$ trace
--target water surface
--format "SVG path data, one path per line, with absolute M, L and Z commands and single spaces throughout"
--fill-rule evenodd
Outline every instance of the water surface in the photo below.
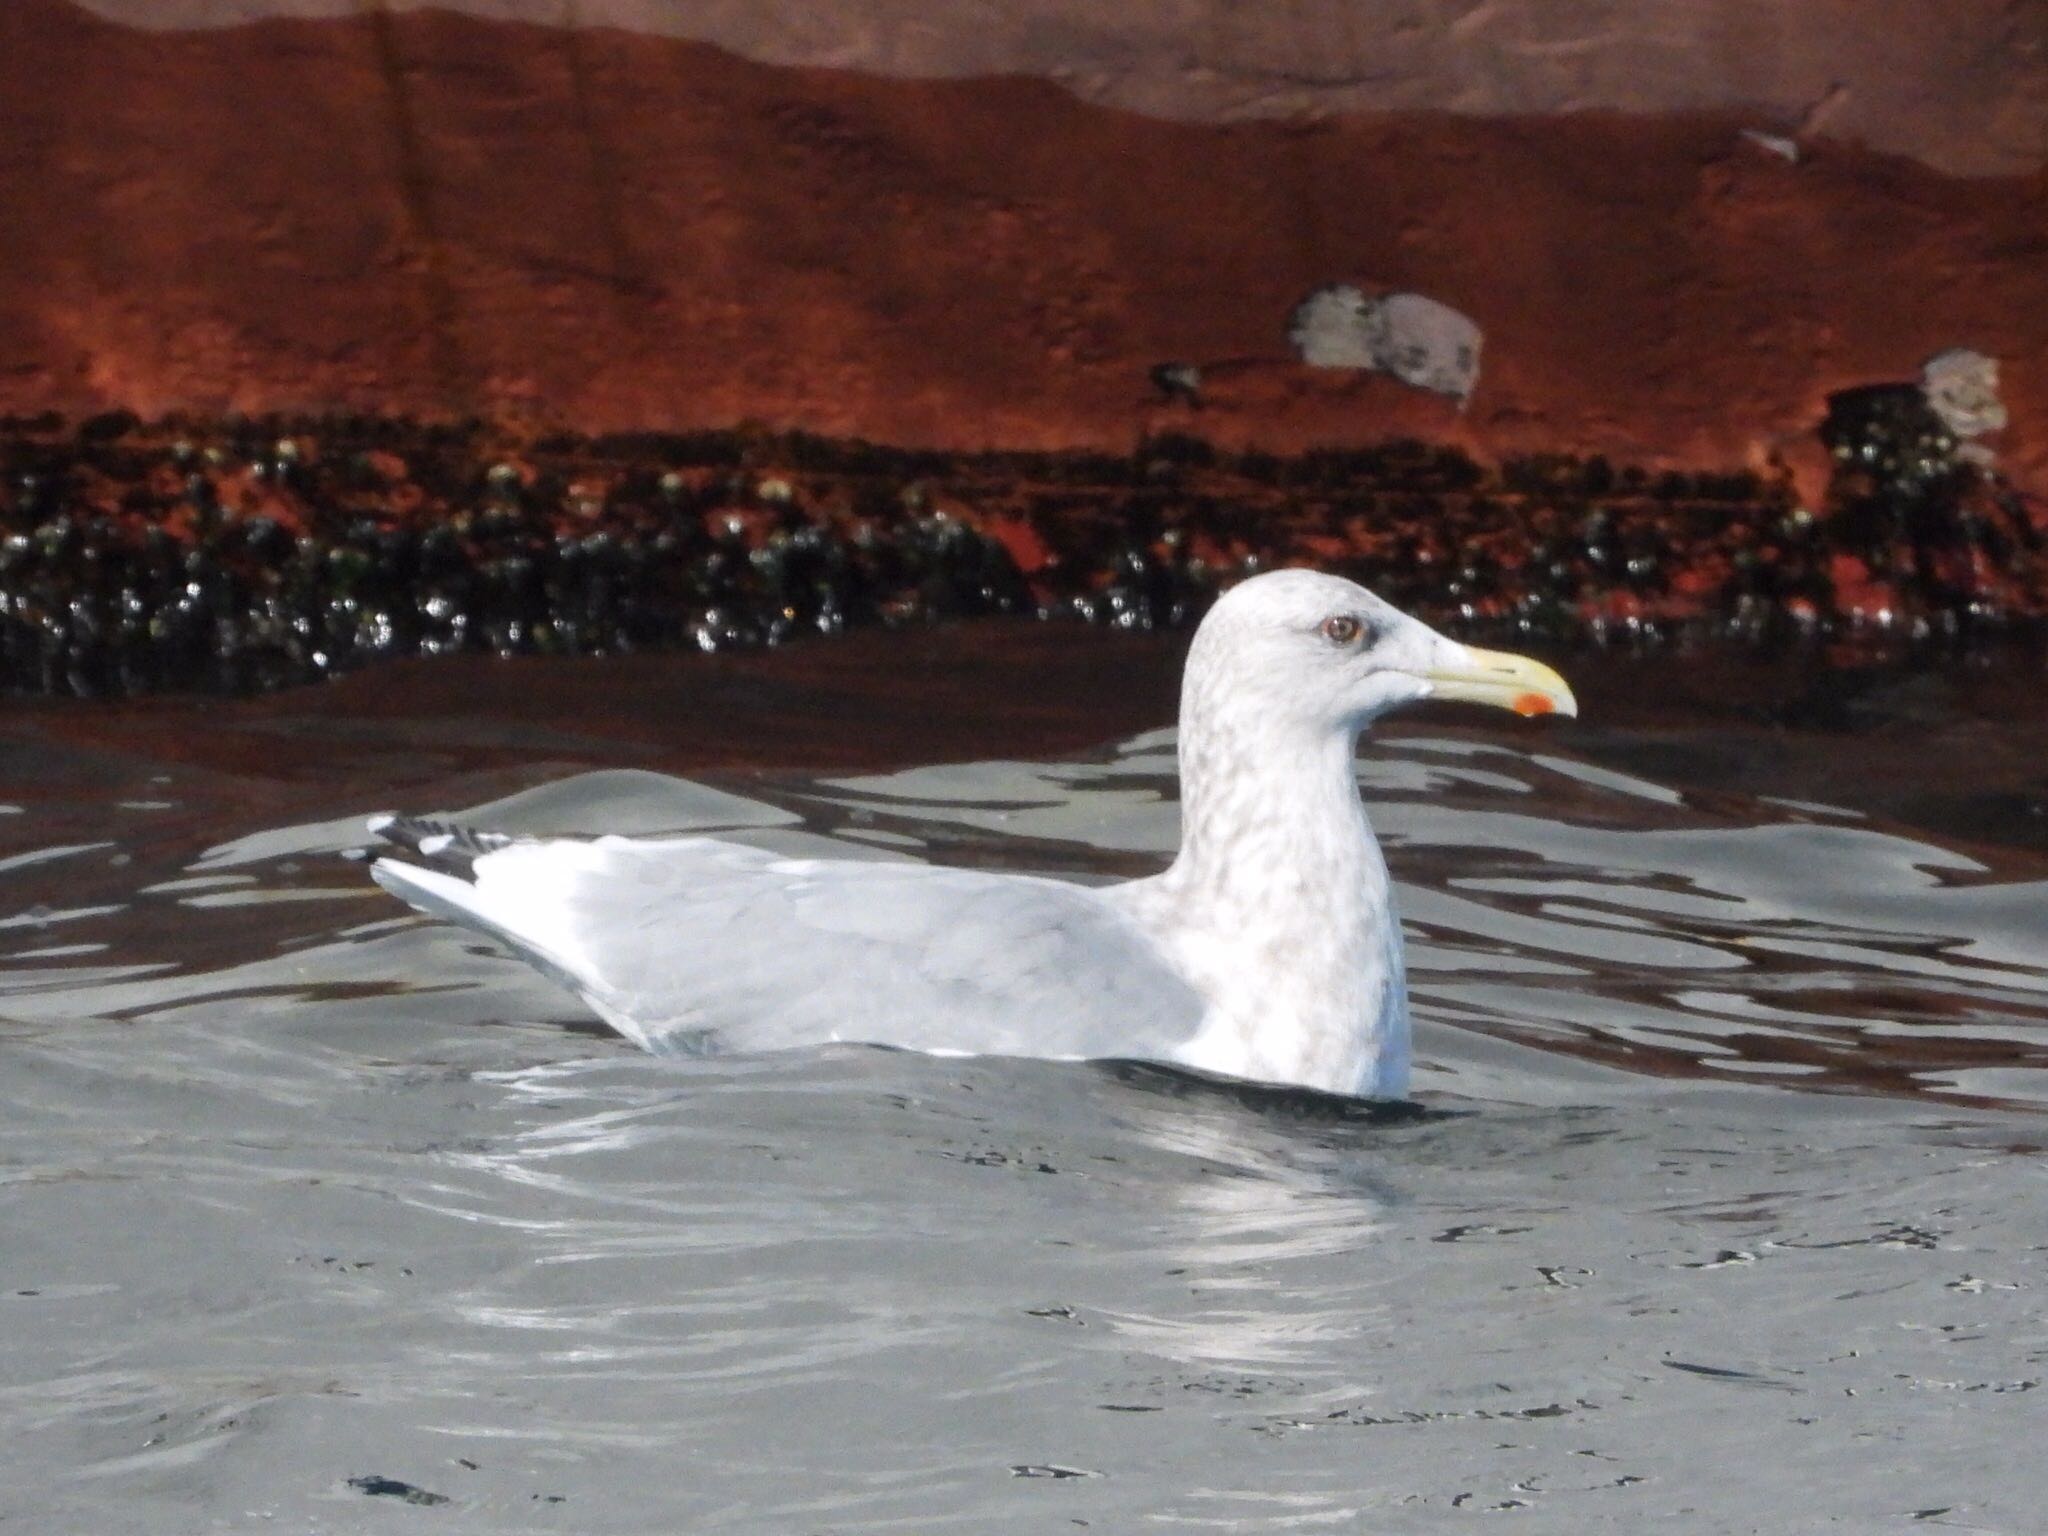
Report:
M 1400 883 L 1418 1024 L 1418 1109 L 1390 1111 L 1132 1067 L 933 1059 L 851 1047 L 765 1058 L 654 1059 L 610 1037 L 539 977 L 466 935 L 403 911 L 341 859 L 364 813 L 398 801 L 529 832 L 714 830 L 768 846 L 1119 878 L 1157 868 L 1175 837 L 1170 735 L 1128 729 L 1109 751 L 894 760 L 820 720 L 810 758 L 846 767 L 667 770 L 649 724 L 590 713 L 541 723 L 512 704 L 329 715 L 320 697 L 289 696 L 124 736 L 104 717 L 42 716 L 0 766 L 0 1515 L 25 1530 L 640 1531 L 1410 1530 L 1492 1512 L 1531 1530 L 2033 1529 L 2048 1352 L 2040 1292 L 2048 1237 L 2048 887 L 2028 837 L 1986 838 L 1988 791 L 1945 827 L 1890 789 L 1844 804 L 1837 739 L 1702 723 L 1648 736 L 1421 716 L 1383 732 L 1361 760 L 1360 782 Z M 1876 786 L 1906 779 L 1866 738 Z

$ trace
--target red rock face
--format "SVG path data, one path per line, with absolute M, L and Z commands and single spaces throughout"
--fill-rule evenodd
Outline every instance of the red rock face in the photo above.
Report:
M 1734 117 L 1356 115 L 1313 124 L 1164 122 L 1085 105 L 1053 85 L 1019 79 L 924 83 L 747 63 L 704 45 L 620 32 L 554 30 L 425 12 L 150 35 L 103 23 L 56 0 L 0 5 L 0 410 L 349 408 L 526 416 L 588 428 L 765 423 L 914 444 L 1126 447 L 1139 432 L 1171 428 L 1282 449 L 1408 433 L 1452 440 L 1487 456 L 1556 448 L 1658 463 L 1738 462 L 1808 440 L 1830 390 L 1911 375 L 1929 353 L 1963 344 L 2000 357 L 2013 424 L 1997 445 L 2025 482 L 2048 483 L 2048 173 L 1972 180 L 1823 140 L 1794 165 L 1740 139 Z M 1286 362 L 1286 317 L 1304 292 L 1331 280 L 1418 290 L 1457 307 L 1485 328 L 1484 374 L 1467 410 L 1379 378 L 1331 375 Z M 1206 364 L 1203 408 L 1160 401 L 1146 370 L 1167 358 Z
M 560 26 L 600 27 L 694 39 L 764 63 L 842 68 L 883 76 L 945 78 L 1017 75 L 1056 80 L 1086 101 L 1172 119 L 1310 118 L 1372 110 L 1541 115 L 1586 109 L 1638 113 L 1738 111 L 1766 133 L 1826 133 L 1968 176 L 2032 172 L 2048 160 L 2048 14 L 2036 0 L 1476 0 L 1291 0 L 1283 6 L 1181 0 L 743 0 L 80 0 L 89 10 L 132 25 L 168 30 L 226 26 L 266 16 L 333 17 L 373 9 L 401 12 L 432 8 Z

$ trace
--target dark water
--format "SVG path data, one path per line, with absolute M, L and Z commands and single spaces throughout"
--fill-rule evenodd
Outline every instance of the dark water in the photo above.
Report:
M 1444 713 L 1383 730 L 1360 767 L 1408 919 L 1422 1113 L 1215 1086 L 1151 1069 L 929 1059 L 857 1048 L 759 1059 L 655 1060 L 614 1041 L 525 968 L 394 905 L 340 858 L 368 810 L 469 808 L 513 831 L 720 831 L 768 846 L 1116 877 L 1156 868 L 1175 838 L 1170 736 L 1146 732 L 1171 655 L 1044 652 L 962 671 L 910 648 L 856 687 L 828 662 L 745 662 L 737 672 L 433 673 L 240 705 L 22 712 L 0 781 L 0 1524 L 27 1530 L 855 1531 L 1414 1528 L 1491 1511 L 1540 1530 L 2036 1529 L 2047 1384 L 2048 868 L 2029 814 L 2041 770 L 2029 680 L 1933 677 L 1680 697 L 1699 672 L 1588 668 L 1588 724 L 1541 730 Z

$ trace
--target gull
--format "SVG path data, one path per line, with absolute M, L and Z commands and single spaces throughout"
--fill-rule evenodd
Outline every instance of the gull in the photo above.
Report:
M 1467 701 L 1532 714 L 1577 714 L 1567 683 L 1542 662 L 1454 642 L 1348 579 L 1286 569 L 1250 577 L 1221 596 L 1197 629 L 1184 669 L 1177 736 L 1182 841 L 1170 866 L 1154 876 L 1100 887 L 1013 873 L 902 863 L 786 857 L 708 836 L 517 839 L 436 820 L 380 815 L 369 828 L 402 850 L 373 861 L 372 877 L 412 906 L 486 934 L 567 987 L 621 1034 L 651 1051 L 757 1051 L 854 1041 L 941 1054 L 1155 1061 L 1234 1078 L 1379 1099 L 1406 1095 L 1412 1054 L 1401 933 L 1386 865 L 1359 798 L 1353 760 L 1360 732 L 1389 709 L 1427 698 Z

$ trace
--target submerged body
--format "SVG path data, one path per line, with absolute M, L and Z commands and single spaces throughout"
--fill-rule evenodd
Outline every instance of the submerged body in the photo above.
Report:
M 414 905 L 489 933 L 568 986 L 622 1033 L 650 1049 L 767 1050 L 845 1040 L 943 1053 L 1159 1060 L 1235 1077 L 1376 1097 L 1400 1097 L 1409 1081 L 1409 1030 L 1399 927 L 1385 865 L 1358 798 L 1352 760 L 1358 731 L 1384 709 L 1430 695 L 1500 704 L 1527 713 L 1574 710 L 1565 684 L 1540 664 L 1459 646 L 1342 579 L 1293 570 L 1251 579 L 1224 596 L 1205 620 L 1189 653 L 1180 713 L 1182 848 L 1161 875 L 1110 887 L 936 866 L 784 858 L 713 838 L 510 840 L 387 817 L 374 828 L 412 853 L 374 864 L 377 881 Z

